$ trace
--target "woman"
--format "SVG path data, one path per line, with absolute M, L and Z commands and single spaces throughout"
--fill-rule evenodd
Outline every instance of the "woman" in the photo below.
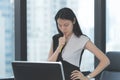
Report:
M 55 18 L 57 26 L 57 27 L 59 34 L 54 35 L 49 54 L 48 61 L 61 61 L 63 65 L 65 76 L 65 80 L 89 80 L 99 74 L 105 68 L 110 64 L 110 62 L 108 58 L 102 51 L 95 46 L 87 36 L 83 34 L 81 30 L 76 17 L 72 10 L 68 8 L 63 8 L 59 10 L 56 15 Z M 98 59 L 100 61 L 98 65 L 93 72 L 90 73 L 86 75 L 79 70 L 80 63 L 81 59 L 81 55 L 84 49 L 86 49 L 88 50 L 95 55 Z

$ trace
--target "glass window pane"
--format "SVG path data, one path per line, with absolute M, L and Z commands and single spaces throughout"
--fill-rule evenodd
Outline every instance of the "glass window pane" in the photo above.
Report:
M 84 34 L 85 34 L 90 38 L 93 43 L 94 41 L 94 0 L 81 0 L 79 1 L 79 5 L 78 14 L 77 12 L 79 23 Z M 83 55 L 82 61 L 81 70 L 86 70 L 84 71 L 88 70 L 92 71 L 94 68 L 94 58 L 93 54 L 92 54 L 86 50 Z
M 14 4 L 13 2 L 15 1 L 11 0 L 0 0 L 0 78 L 3 77 L 9 77 L 13 76 L 11 63 L 14 59 Z
M 119 3 L 120 1 L 118 0 L 107 0 L 106 4 L 107 2 L 106 11 L 106 27 L 107 27 L 106 31 L 107 29 L 106 33 L 107 31 L 106 35 L 107 39 L 106 40 L 107 45 L 106 46 L 106 51 L 120 51 L 120 41 L 119 43 L 120 37 L 119 33 L 120 31 L 120 14 L 119 7 L 120 7 Z
M 70 7 L 75 13 L 76 14 L 82 29 L 84 33 L 90 37 L 93 42 L 94 42 L 94 8 L 94 0 L 60 0 L 27 0 L 27 40 L 28 60 L 31 61 L 37 61 L 46 60 L 48 56 L 50 46 L 51 42 L 51 39 L 54 34 L 57 33 L 56 25 L 55 22 L 54 17 L 56 13 L 60 8 L 65 7 Z M 83 63 L 85 63 L 85 65 L 83 64 L 81 68 L 83 69 L 81 70 L 93 70 L 94 63 L 94 59 L 93 55 L 88 53 L 89 52 L 85 52 L 84 56 L 83 56 L 85 59 L 89 57 L 91 59 L 89 60 L 83 60 Z

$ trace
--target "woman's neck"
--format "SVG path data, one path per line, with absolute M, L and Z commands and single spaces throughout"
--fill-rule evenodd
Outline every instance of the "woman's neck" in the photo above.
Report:
M 69 33 L 71 34 L 66 35 L 66 41 L 68 42 L 71 37 L 73 33 Z

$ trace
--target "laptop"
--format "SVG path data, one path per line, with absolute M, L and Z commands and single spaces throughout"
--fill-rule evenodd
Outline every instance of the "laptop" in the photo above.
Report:
M 65 80 L 64 75 L 63 66 L 62 68 L 62 63 L 60 62 L 47 62 L 49 61 L 41 62 L 36 62 L 22 61 L 16 61 L 12 62 L 12 64 L 13 72 L 15 80 Z

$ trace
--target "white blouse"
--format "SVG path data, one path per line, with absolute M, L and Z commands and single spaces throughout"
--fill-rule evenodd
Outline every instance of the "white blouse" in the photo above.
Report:
M 82 51 L 83 50 L 85 45 L 87 42 L 88 40 L 89 42 L 89 38 L 87 36 L 83 35 L 82 35 L 79 37 L 75 36 L 75 34 L 72 34 L 71 38 L 69 40 L 64 48 L 62 52 L 62 56 L 63 60 L 64 60 L 78 67 L 79 67 L 80 56 Z

